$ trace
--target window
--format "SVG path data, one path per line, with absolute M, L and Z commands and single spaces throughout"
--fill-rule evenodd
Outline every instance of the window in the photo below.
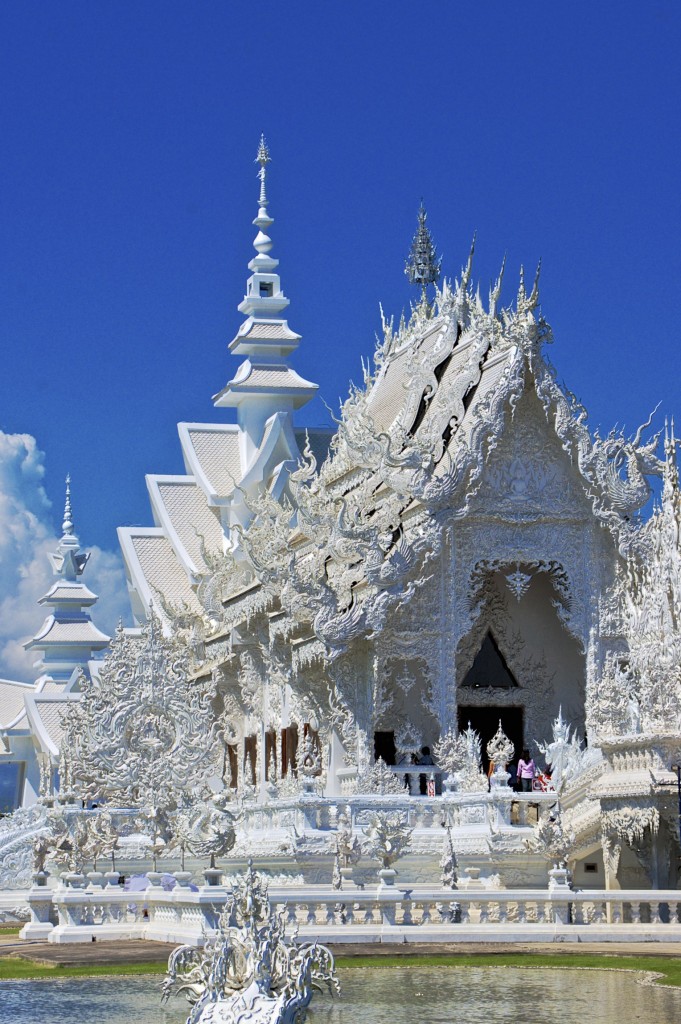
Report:
M 273 294 L 273 284 L 270 282 L 263 282 L 261 281 L 259 286 L 260 288 L 260 297 L 271 297 Z
M 598 867 L 597 863 L 593 862 L 584 862 L 584 873 L 598 873 Z
M 20 803 L 24 772 L 24 762 L 0 762 L 0 814 L 10 813 L 18 807 Z
M 488 631 L 482 643 L 481 647 L 461 685 L 461 687 L 510 689 L 517 688 L 518 684 L 510 670 L 503 655 L 500 650 L 492 633 Z

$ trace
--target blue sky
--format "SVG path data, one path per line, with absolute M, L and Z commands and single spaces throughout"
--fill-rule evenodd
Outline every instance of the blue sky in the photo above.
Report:
M 31 434 L 45 455 L 44 486 L 58 524 L 65 472 L 71 471 L 78 526 L 85 541 L 113 550 L 116 525 L 151 522 L 143 474 L 182 470 L 176 421 L 224 419 L 209 400 L 235 370 L 226 346 L 236 332 L 251 246 L 257 189 L 253 159 L 261 130 L 269 140 L 272 231 L 293 327 L 304 337 L 294 365 L 335 405 L 373 347 L 380 303 L 397 316 L 413 294 L 402 271 L 422 195 L 446 274 L 457 274 L 477 230 L 475 273 L 485 292 L 506 251 L 509 260 L 503 301 L 513 300 L 520 263 L 532 270 L 542 256 L 542 307 L 557 337 L 550 356 L 569 385 L 587 405 L 592 424 L 636 426 L 656 403 L 680 421 L 678 295 L 681 277 L 679 131 L 681 12 L 673 3 L 361 2 L 35 2 L 24 0 L 0 9 L 0 147 L 0 292 L 0 431 Z M 318 399 L 304 411 L 302 423 L 327 422 L 325 407 Z

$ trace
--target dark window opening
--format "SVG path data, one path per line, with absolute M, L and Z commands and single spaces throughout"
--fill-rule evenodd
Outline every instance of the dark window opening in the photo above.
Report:
M 395 740 L 393 731 L 376 731 L 374 734 L 374 757 L 376 761 L 380 757 L 387 765 L 394 765 L 396 762 L 396 751 Z
M 226 748 L 226 767 L 229 771 L 229 779 L 228 786 L 232 789 L 237 789 L 238 785 L 238 753 L 236 744 L 228 744 Z
M 290 772 L 295 775 L 297 764 L 298 727 L 294 724 L 281 730 L 281 774 L 283 778 Z
M 21 804 L 21 791 L 23 786 L 24 770 L 24 762 L 5 762 L 0 764 L 0 815 L 12 813 Z
M 491 632 L 487 632 L 480 649 L 462 683 L 462 687 L 475 688 L 487 688 L 510 689 L 518 687 L 518 683 L 509 668 Z
M 273 284 L 270 282 L 260 282 L 259 289 L 260 287 L 260 295 L 263 297 L 271 297 L 273 294 Z
M 584 865 L 584 873 L 598 873 L 598 867 L 597 863 L 593 862 L 585 862 Z

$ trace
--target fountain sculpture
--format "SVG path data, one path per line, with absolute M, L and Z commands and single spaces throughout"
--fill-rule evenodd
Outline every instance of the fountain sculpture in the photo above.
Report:
M 171 954 L 162 998 L 166 999 L 177 985 L 177 992 L 184 992 L 192 1008 L 186 1024 L 303 1024 L 314 990 L 326 985 L 331 992 L 340 992 L 331 951 L 318 943 L 299 945 L 287 938 L 284 916 L 271 906 L 266 883 L 249 862 L 245 875 L 235 884 L 219 918 L 217 936 L 202 949 L 194 946 L 181 946 Z

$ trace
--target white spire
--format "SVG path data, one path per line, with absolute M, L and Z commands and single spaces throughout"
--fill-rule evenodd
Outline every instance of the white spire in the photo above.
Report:
M 88 610 L 97 600 L 97 596 L 80 579 L 90 557 L 89 553 L 80 550 L 80 543 L 75 531 L 71 501 L 71 477 L 67 474 L 62 533 L 56 551 L 48 554 L 56 581 L 38 603 L 48 608 L 48 616 L 37 634 L 25 645 L 26 649 L 41 652 L 42 658 L 36 664 L 42 675 L 62 683 L 68 682 L 74 669 L 79 666 L 85 668 L 95 652 L 107 647 L 109 638 L 94 625 Z
M 253 243 L 258 255 L 249 265 L 253 269 L 259 269 L 265 272 L 272 270 L 278 265 L 278 261 L 270 259 L 266 256 L 272 248 L 272 240 L 267 232 L 273 221 L 267 211 L 268 202 L 266 192 L 266 167 L 271 159 L 264 135 L 261 135 L 256 161 L 259 165 L 258 177 L 260 181 L 259 205 L 258 214 L 253 223 L 259 229 Z
M 81 575 L 89 558 L 89 553 L 81 553 L 79 540 L 75 532 L 71 500 L 71 476 L 67 474 L 66 480 L 64 512 L 62 526 L 62 536 L 58 545 L 58 552 L 53 554 L 49 555 L 55 574 L 65 579 L 74 580 Z
M 239 311 L 245 314 L 260 317 L 277 317 L 290 302 L 281 290 L 280 277 L 275 273 L 279 261 L 268 255 L 274 244 L 268 232 L 274 220 L 268 213 L 268 201 L 266 191 L 266 166 L 272 160 L 263 134 L 260 141 L 256 161 L 259 166 L 258 177 L 260 181 L 260 189 L 258 214 L 252 223 L 259 229 L 253 243 L 257 255 L 248 263 L 249 269 L 253 272 L 247 283 L 246 295 L 238 307 Z
M 266 189 L 266 167 L 267 163 L 271 162 L 271 158 L 264 134 L 261 135 L 256 161 L 260 167 L 258 174 L 261 184 L 259 200 L 260 210 L 264 211 L 267 206 Z
M 275 413 L 289 413 L 305 404 L 316 393 L 317 385 L 303 379 L 288 366 L 287 358 L 298 346 L 301 337 L 291 330 L 281 314 L 290 302 L 283 292 L 277 269 L 279 261 L 269 255 L 273 243 L 268 231 L 274 221 L 268 212 L 267 181 L 267 165 L 272 161 L 264 135 L 260 139 L 256 159 L 260 184 L 257 216 L 253 222 L 258 231 L 253 243 L 257 254 L 248 264 L 252 273 L 247 282 L 246 295 L 237 308 L 247 317 L 229 347 L 232 353 L 245 358 L 235 375 L 213 399 L 217 407 L 237 407 L 239 424 L 249 439 L 248 444 L 253 450 L 259 446 L 267 419 Z
M 70 493 L 70 485 L 71 481 L 70 474 L 67 474 L 65 484 L 66 482 L 66 486 L 64 516 L 62 525 L 62 529 L 64 538 L 72 536 L 74 533 L 74 526 L 72 518 L 72 511 Z

